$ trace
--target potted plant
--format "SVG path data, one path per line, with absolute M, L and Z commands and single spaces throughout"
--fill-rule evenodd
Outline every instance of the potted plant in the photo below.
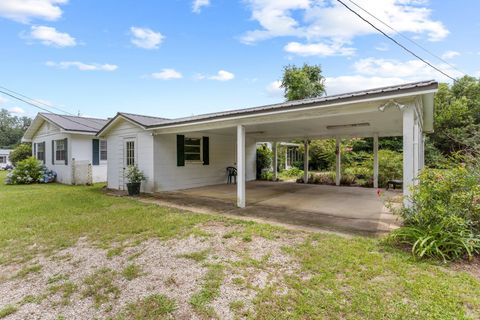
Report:
M 146 180 L 146 178 L 143 172 L 135 165 L 131 165 L 127 167 L 126 172 L 126 177 L 128 181 L 127 185 L 128 193 L 131 196 L 136 196 L 140 194 L 140 190 L 141 182 Z

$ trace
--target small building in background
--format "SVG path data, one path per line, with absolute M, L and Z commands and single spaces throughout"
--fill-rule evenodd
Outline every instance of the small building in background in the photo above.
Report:
M 0 149 L 0 169 L 3 170 L 13 167 L 12 166 L 10 159 L 10 153 L 13 151 L 10 149 Z

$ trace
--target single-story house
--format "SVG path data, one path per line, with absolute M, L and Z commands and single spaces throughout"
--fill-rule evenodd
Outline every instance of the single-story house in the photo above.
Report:
M 10 154 L 12 150 L 10 149 L 0 149 L 0 169 L 4 169 L 11 166 L 12 165 L 9 158 Z
M 57 181 L 66 184 L 86 184 L 98 182 L 102 182 L 107 180 L 107 158 L 108 156 L 106 140 L 98 139 L 95 135 L 108 121 L 104 119 L 91 118 L 76 116 L 71 116 L 49 113 L 38 113 L 25 133 L 22 139 L 23 142 L 32 142 L 32 148 L 33 156 L 44 163 L 45 166 L 57 173 Z
M 125 190 L 125 168 L 134 163 L 146 174 L 147 180 L 142 187 L 143 192 L 159 192 L 226 183 L 226 167 L 235 166 L 238 172 L 237 183 L 237 206 L 244 207 L 246 202 L 245 181 L 255 180 L 256 162 L 256 142 L 265 141 L 278 142 L 294 140 L 305 140 L 305 154 L 308 155 L 308 140 L 335 137 L 337 141 L 336 183 L 340 184 L 341 168 L 340 142 L 342 138 L 359 137 L 374 137 L 374 184 L 378 186 L 378 137 L 403 136 L 403 171 L 404 193 L 407 194 L 419 171 L 424 165 L 424 134 L 433 131 L 434 94 L 439 84 L 431 80 L 336 95 L 293 101 L 270 105 L 173 119 L 146 116 L 120 112 L 103 126 L 97 134 L 98 139 L 107 139 L 108 163 L 107 178 L 108 188 Z M 308 156 L 304 156 L 304 168 L 308 168 Z M 308 169 L 304 173 L 308 178 Z

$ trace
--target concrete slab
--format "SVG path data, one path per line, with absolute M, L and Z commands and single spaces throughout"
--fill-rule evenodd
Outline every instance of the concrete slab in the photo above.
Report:
M 382 196 L 377 195 L 377 190 L 357 187 L 342 187 L 322 185 L 308 185 L 289 182 L 277 182 L 254 181 L 246 183 L 247 207 L 243 209 L 236 208 L 236 185 L 219 185 L 196 188 L 172 192 L 155 193 L 154 197 L 164 202 L 180 205 L 189 208 L 194 211 L 224 213 L 244 217 L 260 218 L 264 220 L 300 226 L 352 233 L 358 233 L 372 235 L 381 234 L 389 231 L 398 225 L 398 218 L 390 213 L 383 203 L 390 197 L 401 195 L 397 192 L 383 192 Z

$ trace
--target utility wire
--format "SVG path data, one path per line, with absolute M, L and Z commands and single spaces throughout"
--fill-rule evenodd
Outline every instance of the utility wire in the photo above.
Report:
M 347 0 L 350 2 L 373 18 L 387 27 L 393 31 L 401 37 L 413 44 L 427 53 L 441 61 L 457 71 L 460 72 L 465 75 L 467 74 L 450 63 L 444 59 L 426 48 L 410 38 L 406 36 L 385 22 L 377 17 L 373 14 L 352 0 Z
M 7 91 L 11 93 L 22 97 L 29 100 L 30 101 L 35 103 L 36 104 L 40 104 L 47 107 L 70 115 L 75 116 L 75 115 L 67 111 L 38 100 L 33 99 L 27 96 L 20 93 L 7 88 L 0 85 L 0 89 L 6 90 Z
M 376 30 L 382 34 L 397 45 L 427 65 L 455 82 L 456 82 L 456 79 L 440 69 L 421 57 L 411 50 L 406 47 L 402 44 L 390 36 L 389 35 L 366 19 L 361 15 L 351 8 L 341 0 L 335 0 L 340 3 L 346 8 L 357 16 Z
M 32 102 L 19 97 L 11 93 L 7 92 L 3 90 L 0 90 L 0 93 L 4 94 L 10 97 L 18 100 L 28 104 L 39 109 L 48 113 L 51 113 L 51 111 L 43 107 L 37 105 L 33 103 Z M 58 116 L 68 121 L 70 121 L 91 129 L 93 129 L 96 133 L 98 130 L 98 128 L 95 128 L 86 124 L 79 122 L 64 115 L 56 114 Z

